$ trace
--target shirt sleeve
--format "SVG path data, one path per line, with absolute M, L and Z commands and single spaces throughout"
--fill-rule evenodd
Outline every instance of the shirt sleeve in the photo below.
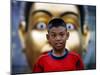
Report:
M 78 57 L 78 61 L 77 59 L 76 66 L 77 70 L 84 70 L 84 65 L 81 57 L 79 55 Z
M 40 60 L 38 60 L 34 66 L 33 69 L 33 73 L 39 73 L 43 72 L 43 70 L 42 61 Z

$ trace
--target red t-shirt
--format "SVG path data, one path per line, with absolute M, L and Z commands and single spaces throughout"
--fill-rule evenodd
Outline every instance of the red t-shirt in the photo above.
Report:
M 74 52 L 68 52 L 68 50 L 66 50 L 66 54 L 65 52 L 64 56 L 58 57 L 53 56 L 52 54 L 52 50 L 50 51 L 49 52 L 44 54 L 40 56 L 36 64 L 34 65 L 33 72 L 39 73 L 40 72 L 51 72 L 66 71 L 79 70 L 83 70 L 84 68 L 82 60 L 80 56 Z

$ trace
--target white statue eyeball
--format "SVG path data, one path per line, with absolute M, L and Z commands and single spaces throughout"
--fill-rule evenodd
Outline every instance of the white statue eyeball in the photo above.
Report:
M 73 24 L 71 23 L 67 23 L 66 26 L 68 30 L 74 30 L 75 28 Z
M 46 29 L 46 24 L 43 22 L 39 22 L 41 23 L 38 23 L 36 27 L 38 30 L 42 30 Z

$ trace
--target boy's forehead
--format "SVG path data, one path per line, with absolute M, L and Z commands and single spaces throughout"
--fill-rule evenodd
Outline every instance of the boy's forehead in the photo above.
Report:
M 59 27 L 53 27 L 47 30 L 50 32 L 59 32 L 57 33 L 62 32 L 66 31 L 66 28 L 62 26 L 57 26 Z
M 33 3 L 32 7 L 32 11 L 31 12 L 38 10 L 45 10 L 50 12 L 50 13 L 54 12 L 52 13 L 58 12 L 59 13 L 63 13 L 68 11 L 73 12 L 77 14 L 79 13 L 77 8 L 76 5 L 72 5 L 64 4 L 60 4 L 46 3 Z M 56 8 L 57 10 L 55 10 Z M 58 8 L 59 8 L 60 9 L 58 9 Z

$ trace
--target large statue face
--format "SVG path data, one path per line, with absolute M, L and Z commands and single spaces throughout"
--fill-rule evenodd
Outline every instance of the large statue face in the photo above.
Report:
M 25 52 L 28 59 L 29 64 L 31 65 L 35 63 L 35 61 L 40 54 L 40 53 L 50 50 L 52 48 L 49 44 L 46 38 L 47 31 L 46 27 L 49 20 L 54 17 L 61 17 L 66 23 L 68 30 L 69 34 L 69 38 L 66 42 L 66 48 L 70 50 L 68 51 L 75 50 L 78 52 L 82 51 L 81 50 L 81 38 L 80 23 L 80 16 L 79 12 L 77 8 L 77 6 L 73 5 L 56 4 L 44 3 L 33 3 L 32 7 L 30 11 L 28 25 L 28 31 L 26 32 L 24 36 L 24 40 Z M 72 12 L 68 14 L 67 12 Z
M 32 41 L 33 46 L 35 46 L 34 50 L 43 52 L 49 50 L 50 50 L 50 45 L 49 45 L 47 40 L 46 37 L 47 29 L 46 31 L 46 26 L 49 20 L 54 17 L 61 17 L 66 22 L 68 30 L 69 30 L 70 34 L 69 40 L 67 41 L 66 46 L 69 50 L 78 49 L 79 51 L 80 47 L 80 43 L 79 32 L 80 25 L 79 27 L 79 19 L 76 15 L 72 14 L 67 14 L 67 12 L 72 12 L 78 15 L 79 15 L 77 7 L 73 5 L 56 4 L 40 3 L 34 3 L 34 4 L 31 9 L 32 9 L 30 14 L 29 25 L 29 33 L 28 33 L 32 40 L 31 43 Z M 37 13 L 34 13 L 35 12 Z

